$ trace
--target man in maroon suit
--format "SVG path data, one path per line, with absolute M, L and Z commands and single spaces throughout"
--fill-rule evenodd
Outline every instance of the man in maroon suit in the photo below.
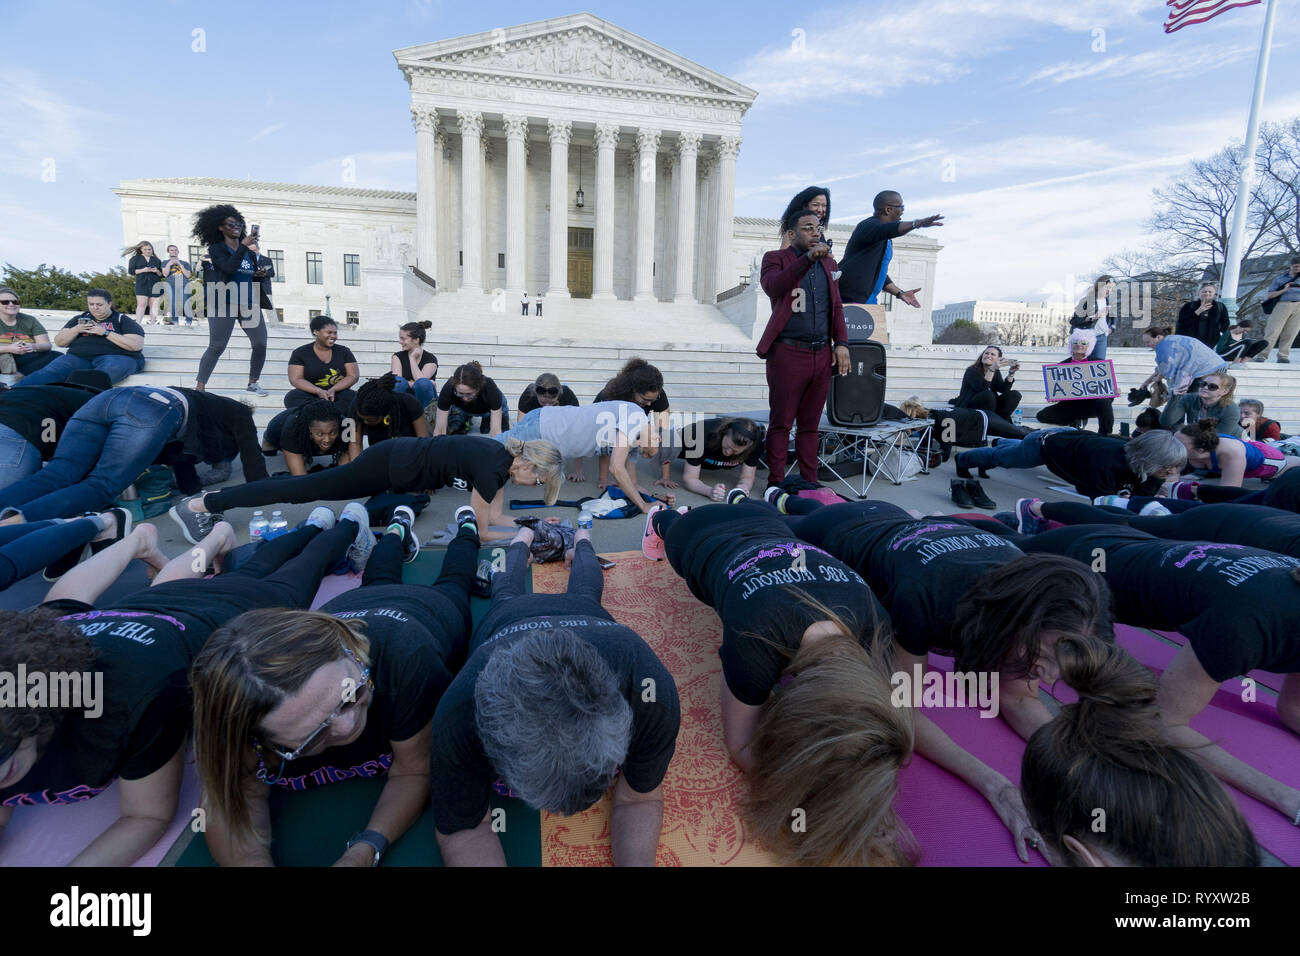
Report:
M 817 214 L 807 209 L 792 212 L 782 227 L 793 236 L 788 248 L 766 253 L 762 261 L 760 284 L 772 303 L 772 314 L 757 347 L 758 356 L 766 360 L 769 390 L 770 416 L 766 445 L 769 486 L 781 482 L 785 473 L 791 424 L 797 421 L 796 453 L 801 475 L 808 481 L 817 481 L 818 426 L 829 393 L 833 362 L 839 374 L 848 375 L 850 363 L 846 328 L 839 291 L 832 274 L 838 269 L 827 244 L 820 240 L 820 224 Z

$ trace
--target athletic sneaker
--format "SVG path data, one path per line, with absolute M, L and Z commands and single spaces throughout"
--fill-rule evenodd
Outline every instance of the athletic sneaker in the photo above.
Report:
M 1017 516 L 1013 512 L 1002 511 L 994 514 L 993 519 L 1005 525 L 1013 531 L 1019 532 L 1019 524 Z
M 131 533 L 133 522 L 130 510 L 123 508 L 111 508 L 107 513 L 112 515 L 115 525 L 112 537 L 104 540 L 90 542 L 89 547 L 91 555 L 97 554 L 121 540 L 127 535 Z
M 771 485 L 766 491 L 764 495 L 764 500 L 778 509 L 781 513 L 785 514 L 785 501 L 788 496 L 786 492 L 777 485 Z
M 1158 502 L 1153 501 L 1144 506 L 1138 513 L 1143 516 L 1165 516 L 1173 514 L 1170 510 Z
M 415 515 L 410 506 L 402 505 L 395 508 L 386 533 L 396 530 L 401 533 L 403 545 L 403 563 L 411 563 L 418 557 L 420 549 L 420 543 L 413 530 Z
M 314 509 L 304 523 L 304 525 L 312 525 L 324 531 L 329 530 L 334 527 L 336 521 L 336 517 L 333 511 L 326 507 L 322 506 Z
M 246 391 L 254 394 L 260 397 L 267 397 L 269 393 L 257 382 L 251 382 L 246 387 Z
M 727 504 L 736 504 L 748 498 L 748 494 L 743 490 L 735 487 L 728 492 L 725 499 Z
M 354 570 L 359 573 L 363 571 L 376 544 L 375 537 L 369 526 L 370 521 L 368 513 L 363 505 L 357 502 L 352 502 L 345 506 L 340 515 L 340 519 L 350 519 L 359 526 L 354 543 L 348 547 L 347 557 Z
M 663 560 L 666 556 L 666 551 L 663 539 L 655 530 L 653 526 L 653 516 L 665 507 L 661 504 L 652 507 L 647 515 L 645 529 L 643 536 L 642 547 L 643 556 L 651 560 Z
M 1031 498 L 1023 498 L 1016 501 L 1015 509 L 1018 533 L 1025 535 L 1035 535 L 1046 529 L 1046 521 L 1034 515 L 1032 511 L 1032 505 L 1041 499 Z
M 463 526 L 468 523 L 474 524 L 477 531 L 477 523 L 476 514 L 472 506 L 468 505 L 462 505 L 455 510 L 454 517 L 454 523 L 459 527 Z
M 169 510 L 169 514 L 181 528 L 183 535 L 188 542 L 196 545 L 211 532 L 214 526 L 224 519 L 224 515 L 216 512 L 192 512 L 188 506 L 190 501 L 197 499 L 202 500 L 203 494 L 202 490 L 199 494 L 183 498 Z
M 1129 506 L 1129 499 L 1121 495 L 1105 495 L 1094 498 L 1092 503 L 1096 506 L 1106 506 L 1128 510 Z

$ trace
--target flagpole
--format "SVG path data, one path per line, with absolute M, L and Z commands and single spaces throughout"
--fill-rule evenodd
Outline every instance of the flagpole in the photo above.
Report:
M 1237 194 L 1220 292 L 1230 318 L 1235 319 L 1237 312 L 1237 294 L 1241 268 L 1242 248 L 1246 229 L 1250 195 L 1255 179 L 1255 156 L 1258 142 L 1259 116 L 1264 94 L 1272 40 L 1275 13 L 1278 0 L 1265 0 L 1267 5 L 1257 66 L 1253 96 L 1244 148 L 1242 174 Z

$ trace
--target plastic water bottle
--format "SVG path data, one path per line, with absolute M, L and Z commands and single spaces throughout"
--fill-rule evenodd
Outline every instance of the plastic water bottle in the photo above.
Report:
M 281 511 L 277 510 L 272 513 L 267 532 L 264 535 L 264 540 L 272 540 L 289 532 L 289 526 Z
M 1022 409 L 1016 408 L 1013 414 L 1013 424 L 1017 427 L 1022 427 L 1023 415 Z
M 578 521 L 578 529 L 591 529 L 593 526 L 593 512 L 584 508 L 580 513 Z
M 254 512 L 253 516 L 249 523 L 249 536 L 250 542 L 254 542 L 265 540 L 269 528 L 269 524 L 263 511 L 259 510 Z

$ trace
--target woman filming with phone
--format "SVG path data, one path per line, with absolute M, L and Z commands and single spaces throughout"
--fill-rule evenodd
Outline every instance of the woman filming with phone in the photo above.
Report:
M 1021 400 L 1021 393 L 1013 389 L 1015 375 L 1020 366 L 1018 360 L 1006 359 L 998 345 L 989 345 L 964 373 L 959 396 L 953 403 L 954 407 L 985 411 L 989 421 L 988 433 L 997 437 L 1023 438 L 1028 430 L 1013 424 L 1010 420 Z
M 260 313 L 254 308 L 259 285 L 257 274 L 257 255 L 253 248 L 259 239 L 259 228 L 256 224 L 247 232 L 244 219 L 233 205 L 220 204 L 207 207 L 194 216 L 193 236 L 208 246 L 211 268 L 205 269 L 204 282 L 205 304 L 209 325 L 209 345 L 200 360 L 195 389 L 202 392 L 220 357 L 225 351 L 237 320 L 249 339 L 252 350 L 247 391 L 261 397 L 268 395 L 258 382 L 265 360 L 267 345 L 267 330 Z

